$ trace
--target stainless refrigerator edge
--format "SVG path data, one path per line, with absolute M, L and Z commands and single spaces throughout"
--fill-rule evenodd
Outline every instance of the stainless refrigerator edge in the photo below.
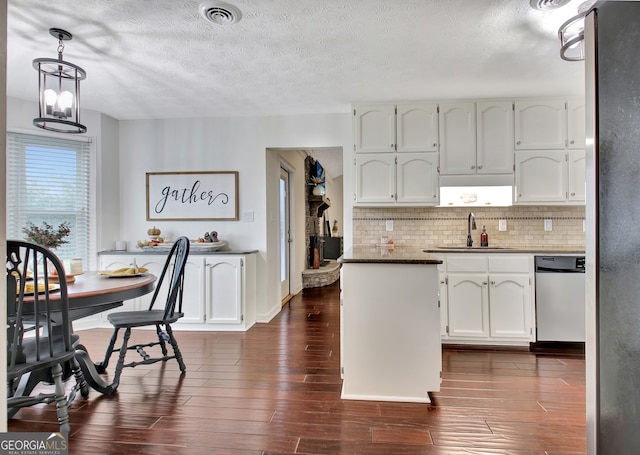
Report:
M 585 26 L 585 84 L 587 123 L 586 165 L 587 185 L 586 222 L 586 244 L 587 270 L 586 283 L 587 318 L 586 367 L 587 407 L 587 446 L 589 455 L 640 454 L 640 199 L 640 64 L 640 2 L 610 0 L 601 4 L 587 15 Z

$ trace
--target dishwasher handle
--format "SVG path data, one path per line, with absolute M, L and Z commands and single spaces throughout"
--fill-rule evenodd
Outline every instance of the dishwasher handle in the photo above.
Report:
M 548 267 L 544 267 L 538 266 L 535 271 L 537 273 L 585 273 L 585 269 L 565 269 Z

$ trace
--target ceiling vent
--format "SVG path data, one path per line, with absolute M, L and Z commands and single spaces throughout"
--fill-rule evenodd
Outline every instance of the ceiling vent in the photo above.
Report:
M 210 22 L 211 22 L 217 25 L 228 25 L 239 22 L 242 17 L 241 11 L 236 7 L 227 3 L 216 1 L 207 1 L 200 4 L 199 9 L 200 15 Z
M 530 4 L 533 9 L 542 10 L 552 10 L 557 9 L 567 4 L 572 0 L 530 0 Z

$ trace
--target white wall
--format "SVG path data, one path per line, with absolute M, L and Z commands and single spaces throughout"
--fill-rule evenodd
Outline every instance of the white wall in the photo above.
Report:
M 257 271 L 257 315 L 260 322 L 269 321 L 280 309 L 278 230 L 277 204 L 267 210 L 267 200 L 278 200 L 278 179 L 267 182 L 267 149 L 307 149 L 317 147 L 352 147 L 351 118 L 349 113 L 340 114 L 258 117 L 139 120 L 118 121 L 93 111 L 82 110 L 82 121 L 88 128 L 87 136 L 95 138 L 98 165 L 97 214 L 98 235 L 97 246 L 99 250 L 111 249 L 115 240 L 127 240 L 133 249 L 137 240 L 146 238 L 146 230 L 155 225 L 171 238 L 183 235 L 193 238 L 202 236 L 205 231 L 214 230 L 235 249 L 258 250 Z M 204 171 L 209 170 L 230 170 L 239 172 L 239 212 L 254 211 L 254 222 L 232 221 L 146 221 L 145 173 L 157 171 Z M 35 102 L 8 98 L 7 129 L 36 132 L 42 131 L 32 126 L 36 106 Z M 350 205 L 345 218 L 345 233 L 350 227 Z
M 258 321 L 266 322 L 280 311 L 278 211 L 278 177 L 268 179 L 266 175 L 277 175 L 278 159 L 268 160 L 276 164 L 267 166 L 267 149 L 306 149 L 316 147 L 352 147 L 351 120 L 349 113 L 325 115 L 151 120 L 121 121 L 119 126 L 120 140 L 121 229 L 122 239 L 133 241 L 146 237 L 146 230 L 154 224 L 171 237 L 186 235 L 191 238 L 201 236 L 206 231 L 217 230 L 220 238 L 228 241 L 232 248 L 258 250 L 257 271 L 257 287 L 258 291 L 257 312 Z M 239 199 L 240 213 L 250 210 L 254 212 L 254 222 L 232 221 L 178 221 L 146 222 L 145 173 L 153 171 L 239 171 Z

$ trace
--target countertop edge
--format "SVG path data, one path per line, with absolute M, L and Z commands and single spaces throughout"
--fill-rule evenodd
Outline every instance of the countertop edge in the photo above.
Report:
M 169 251 L 165 250 L 152 251 L 146 250 L 104 250 L 98 252 L 98 256 L 105 255 L 133 255 L 131 254 L 140 255 L 167 255 Z M 189 255 L 239 255 L 254 254 L 260 252 L 257 250 L 233 250 L 231 249 L 227 250 L 222 249 L 208 252 L 200 251 L 190 251 Z

